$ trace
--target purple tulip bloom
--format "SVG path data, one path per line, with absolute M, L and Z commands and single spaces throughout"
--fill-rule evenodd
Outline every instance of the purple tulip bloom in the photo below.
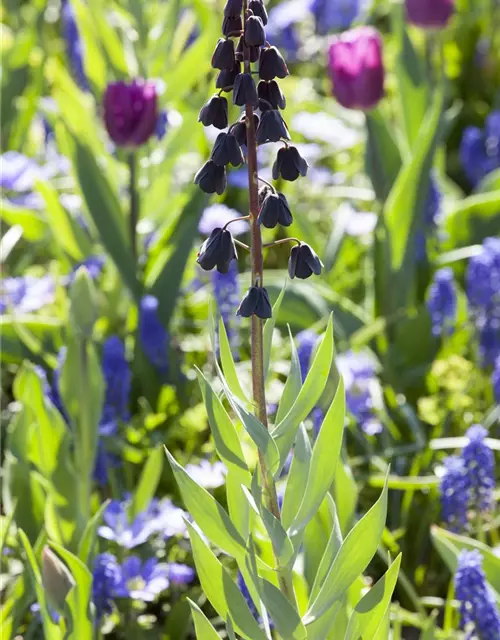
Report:
M 105 125 L 111 139 L 117 146 L 134 148 L 145 144 L 156 131 L 158 116 L 157 95 L 155 86 L 152 82 L 148 82 L 138 79 L 128 84 L 122 81 L 109 84 L 103 98 L 103 112 Z
M 405 0 L 407 18 L 410 23 L 425 29 L 441 29 L 445 27 L 453 14 L 455 10 L 455 0 Z
M 384 80 L 385 74 L 382 53 L 382 39 L 378 31 L 372 27 L 360 27 L 336 36 L 329 48 L 329 65 L 333 86 L 333 92 L 335 97 L 342 106 L 352 109 L 370 110 L 375 107 L 384 95 Z
M 123 563 L 121 568 L 124 582 L 131 598 L 145 602 L 151 602 L 155 600 L 158 595 L 169 587 L 169 566 L 165 563 L 160 563 L 154 557 L 142 562 L 140 558 L 136 556 L 129 556 Z

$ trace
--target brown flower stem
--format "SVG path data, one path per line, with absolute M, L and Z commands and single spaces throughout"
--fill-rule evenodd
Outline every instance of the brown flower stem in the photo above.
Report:
M 129 225 L 130 241 L 134 264 L 137 264 L 137 259 L 138 255 L 137 248 L 137 226 L 139 218 L 139 196 L 137 188 L 137 155 L 132 151 L 128 156 L 127 160 L 129 169 L 129 204 L 130 208 L 129 215 Z
M 257 222 L 259 210 L 257 147 L 253 105 L 247 104 L 245 108 L 247 141 L 247 158 L 249 189 L 249 207 L 251 244 L 252 286 L 263 286 L 263 247 L 260 227 Z M 252 314 L 251 321 L 251 356 L 253 397 L 256 415 L 262 424 L 268 429 L 265 389 L 263 337 L 263 320 Z M 267 467 L 263 454 L 259 450 L 259 463 L 264 486 L 264 492 L 270 512 L 279 520 L 281 519 L 275 483 L 272 473 Z M 293 603 L 295 602 L 291 573 L 286 567 L 281 567 L 277 555 L 275 558 L 280 589 L 285 596 Z M 248 54 L 248 50 L 245 46 L 244 61 L 244 69 L 246 73 L 251 73 L 251 67 Z M 243 14 L 247 15 L 247 0 L 244 0 Z
M 301 246 L 302 242 L 298 239 L 294 237 L 288 237 L 286 238 L 274 241 L 269 243 L 263 244 L 263 248 L 270 248 L 278 245 L 283 244 L 290 242 L 294 242 Z

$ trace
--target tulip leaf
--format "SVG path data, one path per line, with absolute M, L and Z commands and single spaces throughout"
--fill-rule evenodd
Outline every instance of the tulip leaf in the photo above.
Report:
M 329 571 L 336 556 L 343 543 L 343 538 L 335 503 L 329 495 L 327 501 L 329 508 L 329 514 L 332 521 L 330 534 L 327 542 L 324 546 L 324 550 L 318 565 L 314 580 L 310 592 L 310 602 L 315 599 L 324 583 Z
M 260 579 L 260 590 L 263 603 L 269 613 L 269 615 L 282 638 L 286 638 L 292 640 L 305 640 L 307 637 L 307 631 L 298 613 L 295 608 L 288 599 L 276 586 L 264 579 Z
M 304 488 L 307 484 L 312 454 L 309 437 L 304 426 L 302 424 L 299 428 L 293 452 L 293 456 L 287 481 L 283 502 L 281 517 L 283 527 L 287 530 L 293 521 L 302 503 Z
M 93 549 L 95 544 L 97 528 L 99 527 L 104 513 L 108 506 L 110 501 L 106 500 L 99 508 L 97 512 L 92 517 L 87 524 L 78 545 L 78 557 L 83 563 L 88 564 L 93 553 Z
M 289 337 L 291 348 L 291 362 L 289 375 L 287 377 L 283 391 L 281 395 L 276 418 L 276 423 L 279 424 L 290 410 L 298 396 L 302 385 L 301 370 L 297 350 L 289 327 L 288 326 Z
M 402 161 L 400 152 L 396 143 L 393 131 L 379 109 L 376 108 L 366 114 L 366 122 L 368 138 L 366 149 L 365 165 L 366 171 L 371 180 L 377 199 L 381 202 L 386 201 L 400 170 Z
M 281 567 L 286 567 L 294 555 L 294 548 L 292 543 L 281 523 L 273 514 L 264 507 L 261 507 L 261 516 L 272 543 L 275 555 Z
M 263 338 L 264 366 L 264 378 L 266 379 L 268 375 L 270 363 L 272 344 L 272 338 L 274 329 L 285 292 L 286 284 L 282 289 L 272 309 L 272 316 L 264 323 Z
M 307 621 L 312 621 L 320 616 L 331 607 L 334 602 L 340 599 L 354 581 L 365 569 L 375 554 L 384 530 L 387 508 L 387 486 L 385 486 L 380 497 L 373 506 L 353 528 L 343 542 L 331 565 L 317 596 L 313 599 L 306 614 Z
M 265 637 L 250 610 L 242 594 L 230 575 L 207 545 L 202 536 L 195 526 L 186 521 L 191 542 L 192 550 L 199 580 L 203 591 L 220 617 L 224 620 L 230 615 L 234 622 L 236 631 L 244 638 L 250 640 L 265 640 Z
M 206 617 L 200 608 L 191 599 L 187 598 L 191 611 L 195 627 L 196 635 L 198 640 L 219 640 L 220 636 Z
M 248 401 L 247 397 L 241 386 L 235 365 L 225 326 L 221 316 L 218 324 L 219 332 L 218 330 L 220 358 L 225 379 L 232 393 L 244 403 Z
M 143 468 L 135 491 L 131 502 L 129 516 L 132 521 L 139 513 L 146 511 L 151 501 L 155 494 L 162 475 L 164 457 L 163 446 L 157 445 L 149 454 L 147 461 Z
M 232 556 L 240 555 L 245 546 L 245 542 L 224 509 L 209 492 L 197 484 L 167 450 L 165 451 L 185 505 L 190 514 L 206 535 L 213 543 Z

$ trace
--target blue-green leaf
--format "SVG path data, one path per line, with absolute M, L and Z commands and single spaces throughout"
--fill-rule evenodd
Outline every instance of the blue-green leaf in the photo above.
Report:
M 222 367 L 225 379 L 232 393 L 240 399 L 244 403 L 248 401 L 247 397 L 241 386 L 232 353 L 224 323 L 220 316 L 218 326 L 219 348 Z M 213 345 L 214 351 L 215 353 L 215 345 Z
M 272 337 L 274 329 L 285 292 L 285 285 L 279 295 L 273 306 L 272 315 L 264 324 L 263 337 L 264 367 L 264 378 L 267 378 L 268 375 L 270 362 L 272 345 Z
M 301 426 L 298 432 L 296 442 L 294 448 L 292 461 L 289 472 L 284 496 L 281 517 L 283 526 L 287 531 L 293 521 L 302 503 L 304 488 L 306 485 L 310 467 L 311 455 L 312 455 L 309 437 L 305 428 Z
M 155 494 L 162 474 L 164 457 L 163 447 L 157 444 L 157 447 L 150 452 L 146 463 L 143 468 L 135 491 L 133 495 L 130 507 L 130 516 L 131 520 L 140 513 L 147 510 L 151 501 Z
M 187 598 L 191 611 L 195 627 L 196 635 L 198 640 L 219 640 L 220 637 L 217 632 L 197 604 L 192 601 L 191 599 Z

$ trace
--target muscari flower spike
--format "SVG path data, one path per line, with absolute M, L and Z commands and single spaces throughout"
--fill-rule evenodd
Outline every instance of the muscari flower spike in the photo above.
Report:
M 453 270 L 450 268 L 444 268 L 437 271 L 434 276 L 434 279 L 430 287 L 427 301 L 427 305 L 431 318 L 433 335 L 440 336 L 443 332 L 450 333 L 453 331 L 457 310 L 457 294 Z

